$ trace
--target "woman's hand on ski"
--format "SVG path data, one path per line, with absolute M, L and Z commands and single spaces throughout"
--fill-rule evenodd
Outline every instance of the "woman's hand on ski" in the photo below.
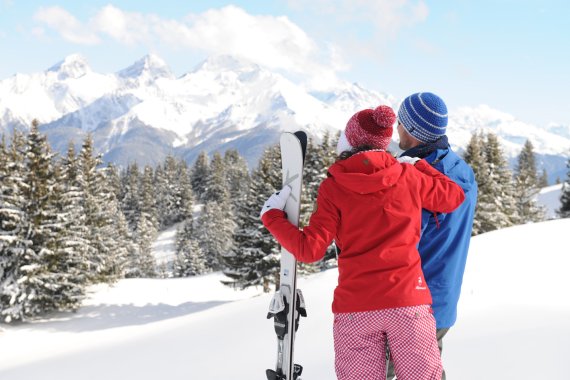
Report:
M 271 195 L 269 199 L 264 204 L 260 213 L 260 217 L 262 217 L 264 213 L 272 209 L 276 209 L 283 210 L 291 192 L 291 186 L 285 185 L 281 190 Z

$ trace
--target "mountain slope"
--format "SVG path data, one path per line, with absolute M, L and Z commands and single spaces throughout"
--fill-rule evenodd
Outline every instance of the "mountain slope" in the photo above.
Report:
M 136 159 L 141 165 L 160 163 L 166 154 L 173 153 L 192 161 L 202 149 L 208 152 L 236 147 L 253 167 L 266 146 L 277 142 L 280 131 L 304 129 L 314 138 L 320 139 L 326 131 L 336 132 L 343 129 L 348 118 L 358 110 L 383 104 L 398 107 L 399 101 L 390 95 L 366 89 L 359 85 L 345 82 L 328 92 L 315 92 L 283 76 L 252 63 L 229 56 L 212 56 L 184 75 L 176 78 L 163 60 L 155 55 L 147 55 L 130 66 L 115 73 L 103 74 L 93 72 L 85 58 L 73 54 L 41 73 L 18 74 L 0 81 L 0 131 L 9 131 L 14 128 L 27 128 L 34 118 L 38 119 L 53 146 L 64 152 L 70 139 L 78 145 L 87 133 L 92 133 L 98 150 L 105 158 L 123 166 Z M 553 179 L 564 174 L 564 162 L 570 151 L 570 126 L 552 124 L 541 128 L 523 122 L 512 116 L 483 105 L 476 107 L 465 107 L 450 111 L 449 137 L 453 145 L 460 150 L 465 147 L 472 133 L 479 130 L 492 131 L 497 134 L 510 158 L 515 158 L 527 138 L 531 139 L 537 152 L 539 165 L 546 168 Z

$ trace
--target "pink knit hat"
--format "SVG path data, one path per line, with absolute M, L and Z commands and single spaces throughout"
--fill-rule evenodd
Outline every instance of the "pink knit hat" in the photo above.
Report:
M 396 120 L 396 116 L 391 107 L 382 105 L 374 109 L 366 109 L 358 112 L 350 118 L 345 129 L 340 136 L 337 147 L 337 153 L 340 154 L 345 151 L 349 151 L 359 146 L 368 145 L 376 149 L 386 150 L 390 142 L 393 132 L 393 126 Z

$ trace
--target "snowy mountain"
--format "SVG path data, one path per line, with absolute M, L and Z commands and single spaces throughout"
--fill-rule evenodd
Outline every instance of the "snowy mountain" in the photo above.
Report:
M 343 128 L 349 117 L 358 110 L 382 104 L 398 107 L 399 101 L 390 95 L 369 90 L 352 83 L 340 83 L 333 91 L 315 92 L 276 73 L 252 63 L 230 56 L 213 56 L 201 63 L 193 70 L 176 78 L 164 61 L 156 55 L 147 55 L 130 66 L 115 73 L 101 74 L 93 71 L 81 55 L 71 55 L 42 73 L 18 74 L 0 81 L 0 131 L 9 131 L 13 128 L 27 128 L 35 117 L 49 137 L 51 145 L 62 152 L 71 139 L 78 145 L 87 133 L 92 133 L 98 150 L 104 154 L 104 159 L 123 165 L 136 160 L 141 164 L 160 162 L 170 152 L 192 161 L 202 149 L 208 152 L 236 147 L 252 167 L 265 147 L 277 142 L 280 131 L 303 129 L 318 140 L 326 131 L 337 131 Z M 531 138 L 542 165 L 547 168 L 552 178 L 563 177 L 565 160 L 570 150 L 570 126 L 551 124 L 544 129 L 525 123 L 512 116 L 485 106 L 451 110 L 449 133 L 452 143 L 459 149 L 464 148 L 473 131 L 482 129 L 498 133 L 510 158 L 516 157 L 526 139 Z
M 88 380 L 223 379 L 246 380 L 264 377 L 265 369 L 275 366 L 276 342 L 272 321 L 265 319 L 272 294 L 263 294 L 260 289 L 237 291 L 221 285 L 222 274 L 216 274 L 180 279 L 126 279 L 112 286 L 102 285 L 93 287 L 83 307 L 74 313 L 60 313 L 31 323 L 0 326 L 0 378 L 7 380 L 47 379 L 52 380 Z M 567 300 L 567 270 L 570 260 L 566 249 L 570 219 L 560 219 L 547 222 L 518 226 L 475 236 L 471 243 L 458 313 L 458 321 L 444 340 L 443 361 L 449 378 L 465 380 L 498 379 L 569 379 L 570 304 Z M 299 281 L 307 305 L 308 317 L 301 320 L 296 340 L 295 360 L 304 366 L 304 379 L 335 379 L 332 330 L 333 316 L 330 307 L 338 273 L 336 268 L 304 278 Z M 159 238 L 161 256 L 169 239 Z

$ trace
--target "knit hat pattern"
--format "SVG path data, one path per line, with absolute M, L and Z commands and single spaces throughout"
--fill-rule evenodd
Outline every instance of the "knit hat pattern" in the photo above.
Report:
M 424 143 L 431 143 L 435 141 L 445 134 L 448 121 L 448 113 L 447 108 L 443 100 L 438 96 L 432 93 L 426 92 L 413 94 L 407 97 L 400 106 L 398 113 L 398 118 L 407 132 L 418 140 Z
M 351 117 L 348 122 L 344 131 L 341 135 L 337 149 L 339 153 L 346 150 L 350 150 L 359 146 L 368 145 L 375 149 L 387 150 L 393 133 L 393 126 L 396 120 L 396 116 L 391 107 L 382 105 L 374 109 L 366 109 L 358 112 Z

